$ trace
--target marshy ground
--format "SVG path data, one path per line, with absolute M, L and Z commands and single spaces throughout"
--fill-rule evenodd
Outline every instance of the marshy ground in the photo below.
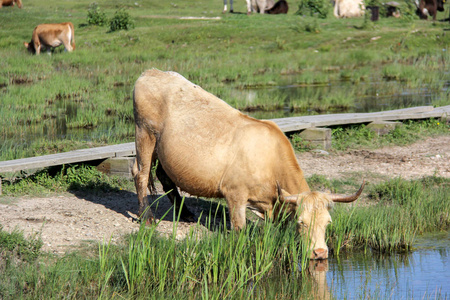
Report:
M 63 253 L 67 251 L 76 249 L 87 243 L 107 241 L 117 242 L 125 234 L 139 229 L 139 224 L 133 221 L 137 211 L 137 200 L 135 192 L 126 190 L 115 193 L 110 193 L 99 196 L 74 193 L 55 194 L 45 197 L 2 197 L 0 204 L 0 222 L 7 231 L 17 228 L 24 231 L 28 235 L 34 233 L 40 234 L 43 241 L 43 250 L 55 253 Z M 385 147 L 373 150 L 352 150 L 340 153 L 304 152 L 297 154 L 301 166 L 307 177 L 314 174 L 324 176 L 328 179 L 347 178 L 364 178 L 370 183 L 377 183 L 391 178 L 400 177 L 407 179 L 413 179 L 434 175 L 450 179 L 450 135 L 426 138 L 410 145 Z M 187 204 L 197 217 L 208 212 L 205 208 L 209 205 L 205 200 L 194 198 L 187 198 Z M 173 234 L 173 213 L 169 213 L 158 226 L 157 230 L 165 235 Z M 183 238 L 190 230 L 195 228 L 198 224 L 181 222 L 178 224 L 177 238 Z M 172 205 L 165 196 L 160 202 L 156 215 L 159 219 Z M 208 230 L 202 224 L 196 230 L 204 232 Z M 363 203 L 368 200 L 363 197 L 356 203 Z M 161 186 L 157 189 L 162 192 Z

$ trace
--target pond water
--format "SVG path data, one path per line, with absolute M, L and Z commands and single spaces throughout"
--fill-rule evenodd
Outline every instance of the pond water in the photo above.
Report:
M 329 258 L 328 263 L 328 271 L 326 275 L 326 281 L 331 295 L 337 299 L 446 299 L 450 298 L 450 231 L 419 238 L 416 242 L 415 249 L 412 253 L 405 255 L 398 254 L 392 255 L 383 255 L 372 253 L 347 253 L 348 257 L 342 253 L 337 257 Z
M 450 82 L 442 82 L 442 88 L 434 89 L 430 89 L 426 86 L 408 87 L 396 81 L 366 82 L 360 83 L 356 85 L 350 82 L 341 81 L 324 85 L 310 86 L 286 85 L 260 89 L 253 89 L 235 90 L 232 95 L 241 99 L 246 99 L 247 103 L 257 105 L 260 98 L 283 99 L 284 110 L 274 111 L 252 111 L 247 114 L 259 119 L 267 119 L 288 117 L 314 114 L 339 113 L 360 113 L 391 110 L 419 106 L 432 105 L 436 103 L 441 105 L 450 104 L 450 100 L 448 94 Z M 334 106 L 334 109 L 327 109 L 319 111 L 313 108 L 314 105 L 321 107 Z M 300 106 L 304 107 L 306 102 L 310 108 L 298 110 L 293 110 L 292 107 Z

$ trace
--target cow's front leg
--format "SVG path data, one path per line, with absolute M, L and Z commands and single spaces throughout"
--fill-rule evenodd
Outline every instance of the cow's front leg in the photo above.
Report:
M 40 54 L 41 46 L 40 44 L 34 44 L 35 49 L 36 53 L 36 55 L 39 55 Z
M 233 195 L 231 195 L 226 197 L 226 199 L 229 211 L 230 219 L 232 227 L 232 229 L 236 230 L 240 230 L 244 228 L 246 224 L 246 206 L 247 200 L 242 197 Z
M 156 143 L 156 138 L 152 135 L 150 135 L 145 131 L 136 126 L 136 159 L 132 171 L 135 183 L 137 195 L 138 196 L 139 208 L 138 214 L 141 220 L 149 224 L 154 222 L 154 217 L 148 202 L 147 195 L 147 190 L 149 186 L 149 179 L 152 183 L 150 170 L 153 158 L 153 154 Z
M 182 205 L 183 201 L 181 196 L 178 191 L 177 187 L 173 181 L 172 181 L 164 170 L 160 162 L 159 162 L 156 169 L 156 174 L 161 183 L 163 187 L 164 192 L 168 193 L 167 195 L 169 199 L 176 209 L 179 209 L 181 206 L 181 212 L 180 217 L 184 220 L 190 222 L 196 222 L 194 214 L 190 212 L 185 203 Z

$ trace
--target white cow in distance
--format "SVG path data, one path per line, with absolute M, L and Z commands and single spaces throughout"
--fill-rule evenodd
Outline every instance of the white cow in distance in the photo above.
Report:
M 365 8 L 363 0 L 336 0 L 335 3 L 334 9 L 334 13 L 335 17 L 340 18 L 347 18 L 358 17 L 363 16 L 365 12 Z
M 275 4 L 274 0 L 250 0 L 252 1 L 246 0 L 247 2 L 247 14 L 249 14 L 252 12 L 259 12 L 260 14 L 264 14 L 267 10 L 271 9 Z
M 247 6 L 247 13 L 248 15 L 252 13 L 253 12 L 258 12 L 262 14 L 263 14 L 268 10 L 272 8 L 275 4 L 274 0 L 246 0 Z M 228 9 L 227 2 L 227 0 L 224 0 L 224 6 L 223 13 L 226 13 Z M 234 12 L 233 7 L 233 0 L 229 0 L 230 6 L 230 13 Z

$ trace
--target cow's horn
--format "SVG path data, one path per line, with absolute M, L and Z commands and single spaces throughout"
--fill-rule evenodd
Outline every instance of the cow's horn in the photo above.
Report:
M 296 204 L 297 202 L 298 195 L 291 195 L 282 189 L 278 182 L 278 180 L 276 183 L 277 187 L 277 191 L 279 200 L 282 202 L 287 203 Z
M 365 185 L 365 181 L 363 179 L 363 182 L 361 186 L 358 191 L 354 194 L 349 196 L 347 195 L 345 195 L 331 194 L 330 197 L 333 202 L 336 202 L 347 203 L 355 201 L 361 194 L 363 190 Z

